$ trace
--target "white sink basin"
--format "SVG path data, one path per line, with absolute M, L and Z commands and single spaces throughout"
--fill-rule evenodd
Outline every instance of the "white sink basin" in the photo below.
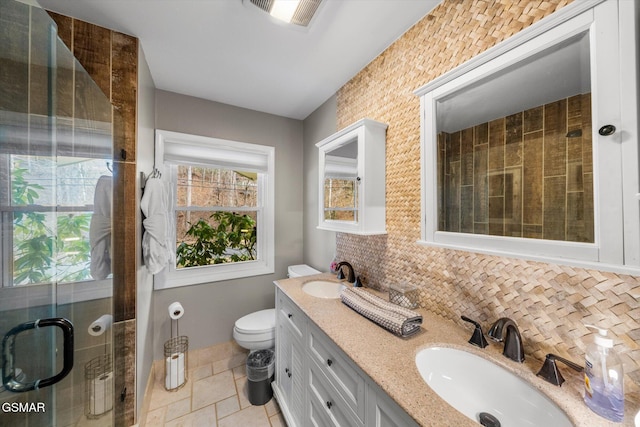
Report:
M 470 419 L 480 423 L 481 413 L 489 414 L 497 419 L 502 427 L 546 426 L 563 427 L 571 427 L 572 423 L 563 411 L 547 397 L 525 381 L 501 367 L 483 358 L 465 351 L 451 348 L 432 347 L 421 350 L 416 356 L 415 362 L 423 379 L 441 398 Z
M 310 281 L 303 284 L 302 289 L 304 292 L 312 296 L 320 298 L 332 299 L 336 299 L 340 297 L 340 291 L 346 287 L 340 282 L 336 282 L 320 280 L 313 280 L 315 281 Z

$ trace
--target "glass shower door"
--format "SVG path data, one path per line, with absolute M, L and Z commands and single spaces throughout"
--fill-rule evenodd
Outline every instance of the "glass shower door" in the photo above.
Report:
M 58 37 L 56 25 L 43 9 L 19 1 L 3 0 L 0 4 L 0 26 L 5 30 L 0 37 L 0 259 L 1 266 L 0 301 L 0 379 L 0 425 L 21 426 L 60 426 L 75 425 L 84 420 L 99 420 L 99 425 L 113 425 L 113 392 L 111 315 L 112 311 L 111 248 L 111 209 L 112 109 L 108 100 Z

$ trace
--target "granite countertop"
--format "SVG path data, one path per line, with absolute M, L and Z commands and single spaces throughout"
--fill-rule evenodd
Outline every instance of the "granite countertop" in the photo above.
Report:
M 324 299 L 311 296 L 302 291 L 302 284 L 312 280 L 324 280 L 337 281 L 335 275 L 325 273 L 318 275 L 279 280 L 274 283 L 319 327 L 374 381 L 413 418 L 422 426 L 476 426 L 480 425 L 460 413 L 439 397 L 423 380 L 414 362 L 416 353 L 423 348 L 434 346 L 458 348 L 489 359 L 498 365 L 516 374 L 541 391 L 562 409 L 576 426 L 594 427 L 603 426 L 634 426 L 633 417 L 640 408 L 640 402 L 625 402 L 625 419 L 623 424 L 610 422 L 590 411 L 582 401 L 582 375 L 559 365 L 566 382 L 560 387 L 553 386 L 535 375 L 543 362 L 529 358 L 522 364 L 510 360 L 502 355 L 502 344 L 491 343 L 484 350 L 467 343 L 473 331 L 473 326 L 464 327 L 423 309 L 416 310 L 423 316 L 422 330 L 417 334 L 405 339 L 396 336 L 360 315 L 342 303 L 340 299 Z M 386 299 L 386 295 L 367 288 L 371 292 Z

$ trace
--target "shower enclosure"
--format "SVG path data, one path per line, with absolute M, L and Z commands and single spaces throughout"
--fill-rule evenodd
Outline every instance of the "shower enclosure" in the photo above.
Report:
M 45 11 L 30 1 L 0 0 L 0 252 L 0 378 L 0 426 L 30 426 L 113 425 L 114 390 L 112 333 L 110 328 L 112 309 L 112 279 L 111 268 L 112 136 L 113 110 L 108 100 L 57 35 L 57 26 Z

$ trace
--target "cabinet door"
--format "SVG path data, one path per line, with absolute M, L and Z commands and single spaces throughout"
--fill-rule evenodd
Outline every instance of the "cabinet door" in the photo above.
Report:
M 292 384 L 291 379 L 291 346 L 290 344 L 291 338 L 286 324 L 279 322 L 278 327 L 276 359 L 277 370 L 275 380 L 279 386 L 288 405 L 290 401 Z
M 304 371 L 305 367 L 303 342 L 301 334 L 306 330 L 306 318 L 293 304 L 288 298 L 278 291 L 276 302 L 276 375 L 275 380 L 277 388 L 277 397 L 284 416 L 290 427 L 302 425 L 302 417 L 304 410 L 305 391 L 304 386 Z
M 304 347 L 299 341 L 294 339 L 290 341 L 291 369 L 289 378 L 291 382 L 290 406 L 290 410 L 293 417 L 297 424 L 302 425 L 302 421 L 304 410 L 305 393 L 304 380 L 305 376 Z
M 418 424 L 396 403 L 383 392 L 380 388 L 370 383 L 367 392 L 367 401 L 366 426 L 371 427 L 418 427 Z
M 385 205 L 385 145 L 387 124 L 368 119 L 363 119 L 315 144 L 319 149 L 319 183 L 318 228 L 320 229 L 365 235 L 374 234 L 386 234 Z

